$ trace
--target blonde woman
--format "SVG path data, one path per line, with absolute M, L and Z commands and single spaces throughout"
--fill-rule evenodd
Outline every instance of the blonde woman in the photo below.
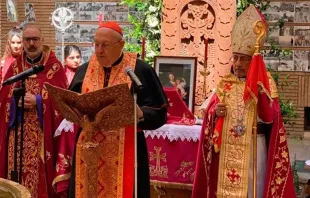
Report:
M 0 65 L 0 74 L 1 72 L 0 79 L 1 84 L 3 80 L 6 73 L 12 62 L 13 62 L 21 55 L 22 51 L 22 35 L 23 31 L 19 28 L 14 28 L 9 31 L 6 45 L 3 57 L 1 58 Z

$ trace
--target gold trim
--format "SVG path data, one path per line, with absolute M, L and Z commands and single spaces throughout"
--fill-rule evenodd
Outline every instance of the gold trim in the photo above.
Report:
M 271 193 L 272 197 L 284 197 L 284 192 L 288 177 L 290 172 L 291 171 L 286 168 L 291 168 L 289 159 L 288 154 L 289 156 L 289 151 L 287 146 L 287 142 L 285 129 L 281 119 L 279 114 L 277 117 L 278 117 L 276 121 L 279 128 L 282 124 L 282 127 L 278 129 L 273 147 L 277 148 L 276 149 L 274 153 L 272 153 L 272 159 L 271 170 L 270 174 L 271 176 L 271 180 L 269 181 L 267 193 L 268 198 Z M 278 142 L 281 141 L 281 136 L 285 138 L 285 142 Z M 282 154 L 286 153 L 286 155 Z M 278 169 L 277 165 L 279 165 Z M 279 193 L 280 190 L 280 195 Z
M 254 25 L 253 30 L 253 31 L 258 37 L 257 36 L 256 41 L 254 55 L 260 54 L 260 44 L 263 39 L 264 39 L 266 32 L 266 27 L 263 21 L 259 20 L 257 20 Z
M 220 149 L 217 144 L 214 144 L 214 147 L 215 153 L 219 153 L 220 151 Z
M 279 97 L 278 93 L 277 86 L 270 72 L 267 72 L 267 75 L 269 79 L 270 90 L 271 98 L 277 98 Z
M 71 177 L 71 173 L 66 173 L 68 174 L 57 175 L 59 176 L 55 177 L 52 183 L 52 187 L 53 186 L 57 183 L 61 181 L 63 181 L 69 179 Z
M 50 47 L 46 45 L 43 45 L 43 51 L 41 52 L 45 53 L 46 58 L 45 56 L 44 58 L 45 58 L 43 65 L 45 65 L 50 55 L 51 51 Z
M 270 100 L 271 102 L 272 100 L 272 98 L 270 94 L 267 90 L 264 85 L 261 81 L 258 81 L 257 84 L 261 86 L 263 91 L 267 96 Z
M 125 144 L 125 128 L 121 128 L 119 132 L 119 150 L 118 167 L 117 184 L 117 196 L 118 198 L 122 198 L 123 196 L 123 178 L 124 166 L 124 162 Z
M 192 184 L 174 183 L 176 182 L 165 182 L 156 180 L 152 180 L 150 181 L 151 185 L 160 187 L 173 188 L 179 189 L 192 190 L 193 186 Z
M 222 138 L 219 166 L 217 196 L 218 198 L 225 197 L 247 197 L 249 173 L 250 154 L 251 148 L 252 126 L 254 118 L 254 101 L 252 100 L 245 105 L 243 101 L 243 92 L 245 85 L 245 83 L 236 79 L 230 78 L 233 76 L 228 76 L 228 78 L 223 79 L 219 86 L 219 94 L 223 95 L 220 91 L 221 90 L 225 91 L 225 98 L 223 98 L 223 102 L 227 105 L 227 113 L 224 119 L 222 134 Z M 236 107 L 238 101 L 238 107 L 244 109 L 244 124 L 247 128 L 245 134 L 237 137 L 229 131 L 236 123 L 236 119 L 235 115 L 238 114 Z M 224 86 L 228 87 L 226 83 L 230 83 L 230 89 L 225 88 Z
M 86 133 L 89 141 L 91 140 L 98 143 L 98 156 L 95 154 L 91 156 L 85 149 L 81 148 L 84 144 L 81 140 L 83 133 L 81 133 L 77 146 L 76 177 L 76 197 L 113 197 L 122 198 L 124 189 L 124 175 L 125 131 L 124 127 L 113 130 L 101 131 L 95 131 L 93 135 L 94 129 L 90 127 L 87 129 L 84 125 L 83 128 L 84 136 Z M 82 87 L 82 93 L 94 91 L 103 88 L 104 72 L 102 65 L 101 67 L 94 53 L 91 58 L 89 65 L 86 72 Z M 130 66 L 134 69 L 135 68 L 137 55 L 133 53 L 124 53 L 122 62 L 118 65 L 112 67 L 108 87 L 126 82 L 130 88 L 131 82 L 129 77 L 122 73 L 125 67 Z M 99 164 L 92 169 L 84 165 L 88 162 L 95 162 Z M 102 189 L 97 184 L 99 181 L 104 188 Z M 115 153 L 110 152 L 112 147 L 115 148 Z M 84 160 L 84 164 L 79 164 L 81 159 Z M 98 160 L 105 162 L 101 165 L 97 161 Z M 88 175 L 91 180 L 86 180 Z M 79 185 L 81 184 L 85 185 L 82 187 Z M 85 156 L 89 156 L 86 160 Z M 88 184 L 88 188 L 84 186 Z M 100 158 L 97 160 L 96 157 Z M 89 130 L 88 132 L 84 131 Z
M 75 177 L 76 182 L 75 187 L 75 195 L 77 198 L 82 197 L 83 193 L 82 189 L 81 189 L 79 184 L 81 184 L 83 179 L 84 175 L 81 171 L 82 169 L 80 161 L 81 161 L 82 155 L 82 149 L 81 142 L 80 144 L 78 139 L 78 142 L 76 146 L 76 173 Z M 81 134 L 79 135 L 82 135 L 82 131 Z
M 43 163 L 45 163 L 45 157 L 44 159 L 45 153 L 45 148 L 44 143 L 45 145 L 44 140 L 44 133 L 41 133 L 37 135 L 41 136 L 40 135 L 42 134 L 41 138 L 40 142 L 41 141 L 40 156 Z

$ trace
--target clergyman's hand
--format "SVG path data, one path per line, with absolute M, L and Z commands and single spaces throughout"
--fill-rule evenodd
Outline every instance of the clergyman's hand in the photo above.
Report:
M 226 115 L 226 104 L 224 103 L 219 103 L 217 104 L 216 104 L 215 108 L 215 112 L 217 117 L 221 117 Z
M 24 108 L 26 109 L 30 109 L 36 106 L 36 96 L 34 94 L 26 93 L 24 99 Z M 18 106 L 21 107 L 22 103 L 21 99 L 20 98 Z
M 143 118 L 143 112 L 139 106 L 137 104 L 137 118 L 138 120 L 142 118 Z

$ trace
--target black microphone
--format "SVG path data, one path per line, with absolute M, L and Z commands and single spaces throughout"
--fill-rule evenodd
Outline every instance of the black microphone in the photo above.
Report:
M 127 66 L 125 69 L 125 73 L 130 77 L 131 81 L 135 83 L 136 87 L 140 90 L 143 89 L 143 86 L 139 79 L 134 72 L 131 67 Z
M 1 86 L 9 85 L 18 81 L 21 80 L 27 79 L 28 77 L 34 74 L 36 74 L 44 70 L 44 65 L 36 65 L 38 66 L 33 66 L 33 67 L 27 70 L 16 75 L 9 78 L 1 84 L 3 85 Z

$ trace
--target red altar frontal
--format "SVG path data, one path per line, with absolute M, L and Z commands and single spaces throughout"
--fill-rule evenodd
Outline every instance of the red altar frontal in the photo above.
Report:
M 193 182 L 198 145 L 201 129 L 201 125 L 194 125 L 192 126 L 182 125 L 167 124 L 156 130 L 150 131 L 145 131 L 145 135 L 148 147 L 150 168 L 151 184 L 155 187 L 163 187 L 185 189 L 191 190 Z

